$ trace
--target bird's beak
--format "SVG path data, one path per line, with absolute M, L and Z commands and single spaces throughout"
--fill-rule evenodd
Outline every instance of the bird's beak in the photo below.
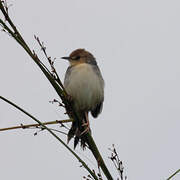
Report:
M 71 58 L 69 57 L 61 57 L 61 59 L 64 59 L 69 60 Z

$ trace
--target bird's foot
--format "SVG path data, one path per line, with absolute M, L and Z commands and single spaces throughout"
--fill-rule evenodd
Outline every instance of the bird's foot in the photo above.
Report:
M 90 132 L 90 126 L 89 121 L 87 122 L 82 124 L 83 127 L 86 126 L 84 131 L 80 134 L 80 136 L 89 132 Z

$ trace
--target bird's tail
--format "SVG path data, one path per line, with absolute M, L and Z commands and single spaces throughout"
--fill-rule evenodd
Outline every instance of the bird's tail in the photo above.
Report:
M 68 133 L 68 137 L 67 142 L 69 142 L 74 136 L 74 150 L 79 142 L 80 142 L 80 144 L 83 150 L 84 150 L 87 145 L 87 138 L 83 135 L 85 135 L 86 132 L 87 134 L 86 127 L 86 126 L 82 125 L 88 123 L 89 123 L 87 118 L 89 117 L 84 113 L 80 115 L 79 121 L 74 121 L 73 120 L 72 125 Z M 89 130 L 90 132 L 90 127 Z

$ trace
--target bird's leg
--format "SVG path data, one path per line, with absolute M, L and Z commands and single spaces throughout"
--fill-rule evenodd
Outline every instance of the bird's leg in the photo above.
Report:
M 82 126 L 86 126 L 85 130 L 81 133 L 82 136 L 85 132 L 86 133 L 90 131 L 90 125 L 89 121 L 88 112 L 85 112 L 85 119 L 82 125 Z

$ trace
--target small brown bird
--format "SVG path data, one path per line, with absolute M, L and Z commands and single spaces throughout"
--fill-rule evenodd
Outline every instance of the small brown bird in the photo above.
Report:
M 65 75 L 64 86 L 68 94 L 73 99 L 75 109 L 79 116 L 81 122 L 74 121 L 70 130 L 68 134 L 68 143 L 71 138 L 75 136 L 74 145 L 74 149 L 81 139 L 81 145 L 84 149 L 86 141 L 83 137 L 83 134 L 90 130 L 88 114 L 90 111 L 92 115 L 95 118 L 101 113 L 103 105 L 104 97 L 104 81 L 96 61 L 93 55 L 87 51 L 83 49 L 77 49 L 71 53 L 69 57 L 61 57 L 69 61 L 70 65 L 67 70 Z

